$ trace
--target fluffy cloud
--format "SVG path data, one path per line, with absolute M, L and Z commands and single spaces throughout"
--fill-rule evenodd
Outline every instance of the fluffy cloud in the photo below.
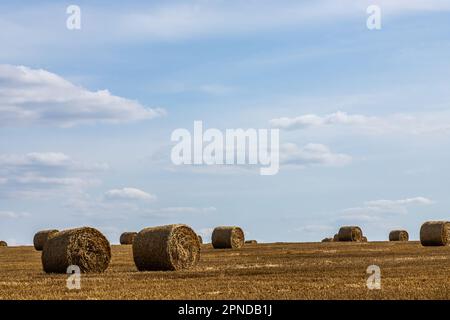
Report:
M 22 66 L 0 65 L 0 126 L 6 126 L 14 124 L 48 124 L 66 127 L 82 124 L 102 122 L 107 123 L 114 123 L 150 119 L 163 115 L 164 110 L 147 108 L 135 101 L 112 95 L 106 90 L 93 92 L 77 86 L 57 75 L 41 69 L 33 69 Z
M 353 127 L 364 132 L 379 134 L 392 133 L 421 134 L 444 133 L 450 133 L 450 114 L 446 112 L 427 113 L 417 114 L 396 114 L 379 117 L 354 114 L 349 114 L 339 111 L 338 112 L 322 116 L 314 114 L 308 114 L 292 118 L 286 117 L 277 118 L 270 120 L 271 127 L 287 130 L 297 130 L 330 126 L 342 126 Z
M 158 207 L 152 203 L 157 200 L 157 196 L 135 188 L 123 188 L 121 189 L 113 189 L 108 191 L 101 197 L 93 197 L 85 192 L 69 199 L 65 202 L 65 207 L 69 209 L 74 209 L 77 213 L 85 216 L 96 217 L 127 219 L 139 217 L 143 218 L 154 217 L 161 218 L 186 216 L 187 215 L 205 215 L 213 213 L 218 210 L 212 206 L 203 207 L 187 206 L 176 206 Z
M 434 203 L 432 200 L 424 197 L 413 197 L 415 198 L 410 198 L 398 200 L 380 200 L 370 201 L 366 202 L 366 206 L 370 207 L 387 208 L 404 207 L 410 205 L 429 205 Z
M 0 165 L 3 166 L 51 166 L 49 167 L 65 166 L 69 163 L 70 159 L 68 156 L 62 153 L 48 152 L 50 153 L 29 153 L 25 155 L 0 155 Z
M 335 113 L 324 116 L 320 116 L 313 114 L 302 115 L 302 116 L 292 118 L 284 117 L 270 120 L 270 123 L 272 127 L 289 130 L 298 129 L 304 129 L 304 128 L 338 124 L 347 125 L 366 125 L 373 121 L 377 121 L 377 119 L 372 117 L 368 117 L 361 115 L 348 115 L 347 113 L 339 111 Z
M 319 166 L 328 167 L 342 167 L 351 164 L 353 160 L 352 156 L 347 154 L 334 152 L 327 146 L 322 144 L 312 143 L 307 144 L 301 147 L 293 143 L 282 143 L 279 148 L 279 156 L 280 170 L 287 169 L 303 169 L 309 167 Z M 166 170 L 174 172 L 178 172 L 182 171 L 197 174 L 228 175 L 251 175 L 260 173 L 260 168 L 265 166 L 258 164 L 252 165 L 248 164 L 238 165 L 181 165 L 179 166 L 173 165 L 170 159 L 170 146 L 165 146 L 158 150 L 150 157 L 150 161 L 156 166 L 162 167 Z M 241 149 L 248 156 L 250 151 L 247 149 Z M 226 154 L 227 150 L 225 146 L 223 153 Z
M 99 183 L 98 179 L 92 178 L 92 173 L 105 170 L 108 166 L 105 164 L 90 164 L 78 162 L 72 159 L 64 153 L 52 152 L 46 153 L 10 154 L 0 154 L 0 197 L 11 196 L 53 196 L 69 190 L 77 192 L 82 189 Z
M 397 215 L 404 215 L 408 213 L 408 209 L 413 206 L 419 206 L 430 205 L 434 203 L 431 199 L 424 197 L 416 197 L 412 198 L 409 198 L 397 200 L 377 200 L 365 202 L 363 206 L 359 207 L 348 208 L 341 211 L 338 220 L 361 222 L 370 222 L 379 221 L 388 216 Z
M 322 144 L 316 144 L 312 143 L 308 144 L 303 147 L 299 147 L 295 144 L 291 143 L 287 143 L 280 146 L 280 160 L 281 164 L 289 166 L 300 166 L 302 167 L 319 165 L 322 166 L 344 166 L 352 162 L 352 157 L 346 154 L 334 153 L 326 146 Z
M 151 201 L 156 200 L 156 196 L 148 193 L 136 188 L 124 188 L 120 189 L 114 189 L 110 190 L 105 193 L 105 198 L 110 200 L 139 201 Z

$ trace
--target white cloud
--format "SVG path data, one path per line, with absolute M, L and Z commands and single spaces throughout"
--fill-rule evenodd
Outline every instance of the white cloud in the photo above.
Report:
M 281 145 L 280 150 L 280 160 L 282 165 L 307 167 L 305 166 L 344 166 L 350 164 L 352 160 L 352 157 L 346 154 L 334 153 L 325 145 L 321 144 L 310 143 L 301 148 L 292 143 L 286 143 Z
M 0 196 L 31 197 L 53 196 L 68 192 L 72 193 L 77 192 L 84 188 L 98 184 L 99 180 L 92 177 L 93 172 L 106 170 L 108 166 L 105 164 L 92 164 L 82 163 L 74 160 L 64 153 L 55 152 L 41 153 L 36 152 L 25 154 L 0 154 L 0 174 L 2 177 L 0 180 Z
M 394 114 L 380 117 L 355 114 L 349 114 L 339 111 L 337 112 L 322 116 L 314 114 L 308 114 L 290 118 L 286 117 L 277 118 L 270 120 L 270 125 L 275 128 L 290 130 L 298 130 L 310 128 L 317 128 L 329 126 L 341 126 L 352 127 L 364 132 L 378 134 L 398 133 L 415 134 L 450 133 L 450 114 L 447 112 L 435 112 L 412 114 Z
M 0 165 L 4 167 L 28 167 L 35 166 L 56 167 L 60 167 L 69 166 L 71 161 L 69 157 L 63 153 L 49 152 L 47 153 L 29 153 L 24 155 L 10 154 L 0 154 Z
M 291 118 L 285 117 L 274 119 L 270 121 L 271 126 L 277 128 L 290 130 L 295 129 L 301 129 L 311 127 L 316 127 L 320 126 L 341 124 L 344 125 L 366 125 L 372 121 L 377 121 L 377 119 L 372 117 L 368 117 L 361 115 L 348 115 L 347 113 L 338 111 L 338 112 L 324 116 L 323 117 L 313 114 L 302 115 L 302 116 Z
M 331 236 L 337 232 L 340 226 L 345 225 L 358 225 L 363 229 L 364 233 L 383 235 L 380 239 L 385 239 L 385 234 L 394 228 L 403 228 L 405 220 L 404 216 L 408 214 L 412 208 L 432 205 L 434 201 L 425 197 L 415 197 L 395 200 L 384 200 L 386 199 L 368 201 L 364 202 L 361 206 L 344 209 L 336 212 L 334 217 L 326 220 L 319 217 L 316 223 L 298 227 L 291 231 L 300 232 L 306 235 L 314 235 L 316 240 L 318 235 L 327 236 Z
M 416 205 L 429 205 L 434 203 L 432 200 L 424 197 L 413 197 L 415 198 L 410 198 L 398 200 L 378 200 L 365 202 L 367 206 L 385 208 L 390 208 L 399 206 Z
M 365 202 L 363 206 L 348 208 L 341 211 L 339 215 L 338 220 L 352 221 L 356 222 L 360 221 L 367 222 L 379 221 L 387 217 L 394 215 L 407 215 L 410 207 L 430 205 L 434 203 L 431 199 L 424 197 L 415 197 L 413 198 L 409 198 L 397 200 L 374 200 Z
M 105 198 L 111 200 L 130 200 L 151 201 L 156 200 L 156 196 L 148 193 L 136 188 L 130 188 L 126 188 L 118 189 L 114 189 L 110 190 L 105 193 Z
M 28 68 L 23 66 L 0 65 L 0 126 L 7 126 L 19 124 L 48 124 L 68 127 L 81 124 L 98 123 L 114 123 L 125 122 L 155 118 L 164 114 L 164 110 L 147 108 L 135 101 L 113 95 L 106 90 L 93 92 L 75 85 L 61 77 L 45 70 Z
M 31 216 L 30 215 L 30 214 L 26 212 L 22 212 L 6 211 L 0 211 L 0 218 L 17 219 L 27 217 Z
M 77 215 L 81 213 L 85 216 L 100 218 L 102 217 L 111 218 L 129 219 L 133 217 L 156 217 L 160 218 L 173 217 L 177 217 L 189 215 L 207 215 L 216 212 L 218 208 L 211 206 L 200 207 L 190 206 L 178 206 L 156 207 L 152 206 L 152 202 L 158 198 L 154 195 L 135 188 L 123 188 L 110 190 L 104 193 L 103 197 L 92 197 L 86 193 L 81 193 L 67 200 L 64 207 L 76 210 Z
M 287 169 L 297 169 L 317 166 L 330 167 L 342 167 L 351 164 L 353 160 L 352 156 L 342 153 L 335 153 L 327 146 L 322 144 L 312 143 L 307 144 L 301 147 L 293 143 L 282 143 L 279 148 L 280 170 Z M 190 174 L 231 175 L 251 175 L 260 174 L 260 168 L 264 167 L 259 164 L 253 165 L 248 164 L 238 165 L 182 165 L 178 166 L 172 164 L 170 157 L 170 145 L 161 148 L 151 155 L 150 160 L 156 166 L 163 168 L 168 171 L 173 172 L 185 172 Z M 224 148 L 224 155 L 227 151 L 226 146 Z M 249 153 L 248 149 L 242 152 Z
M 332 0 L 298 1 L 288 0 L 277 2 L 260 0 L 256 1 L 204 1 L 177 2 L 141 8 L 141 10 L 122 14 L 116 18 L 118 29 L 123 33 L 134 37 L 161 40 L 171 40 L 218 35 L 256 33 L 277 29 L 298 27 L 317 24 L 330 23 L 356 17 L 366 17 L 366 8 L 374 2 L 367 0 L 348 0 L 342 3 Z M 450 10 L 450 4 L 444 0 L 428 0 L 395 1 L 381 0 L 376 3 L 382 7 L 383 15 L 402 15 L 412 11 L 443 11 Z
M 77 38 L 77 44 L 87 47 L 109 46 L 118 43 L 161 41 L 174 41 L 204 37 L 237 36 L 288 30 L 299 30 L 313 26 L 341 23 L 353 19 L 364 22 L 367 7 L 373 4 L 373 0 L 348 0 L 344 1 L 326 0 L 305 1 L 291 0 L 270 1 L 272 0 L 228 1 L 215 0 L 209 1 L 199 0 L 189 1 L 170 1 L 134 4 L 129 2 L 125 5 L 108 8 L 98 5 L 82 4 L 83 15 L 89 22 L 89 32 Z M 0 33 L 0 43 L 10 45 L 3 45 L 0 55 L 4 60 L 13 57 L 39 60 L 40 56 L 49 54 L 48 49 L 51 48 L 53 54 L 65 54 L 70 45 L 73 45 L 73 37 L 67 37 L 67 30 L 61 26 L 61 20 L 52 18 L 61 14 L 61 5 L 39 3 L 39 5 L 29 5 L 18 10 L 15 6 L 2 7 L 0 14 L 0 29 L 9 31 Z M 419 13 L 441 12 L 450 11 L 450 3 L 446 0 L 378 0 L 377 2 L 382 8 L 383 17 L 408 15 L 412 12 Z

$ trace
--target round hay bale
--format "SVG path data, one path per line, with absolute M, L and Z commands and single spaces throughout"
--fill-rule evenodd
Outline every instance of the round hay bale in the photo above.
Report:
M 339 241 L 350 241 L 361 242 L 362 240 L 363 234 L 361 228 L 357 226 L 344 226 L 339 229 L 338 236 Z
M 133 242 L 137 234 L 137 232 L 125 232 L 121 234 L 120 239 L 120 244 L 123 245 L 131 245 Z
M 219 226 L 214 229 L 212 235 L 212 244 L 215 249 L 231 248 L 235 249 L 240 248 L 244 245 L 245 239 L 243 230 L 239 227 L 233 226 Z
M 45 244 L 50 237 L 59 232 L 59 230 L 53 230 L 43 230 L 38 232 L 34 235 L 33 242 L 35 250 L 40 251 L 42 251 L 44 247 Z
M 202 236 L 198 235 L 198 239 L 200 244 L 203 244 L 203 240 Z
M 409 239 L 409 235 L 407 231 L 405 230 L 394 230 L 389 233 L 389 241 L 408 241 Z
M 367 237 L 363 236 L 362 235 L 361 241 L 364 242 L 368 242 Z
M 111 260 L 111 250 L 109 241 L 105 238 L 103 234 L 94 228 L 85 227 L 58 232 L 48 239 L 44 246 L 42 254 L 42 262 L 44 271 L 48 273 L 66 273 L 67 269 L 70 265 L 77 265 L 83 273 L 98 272 L 102 272 L 106 270 Z
M 257 240 L 247 240 L 246 239 L 245 244 L 257 244 L 258 243 Z
M 423 246 L 445 246 L 450 244 L 450 222 L 446 221 L 430 221 L 425 223 L 421 226 L 420 233 L 420 241 Z
M 188 269 L 196 265 L 200 258 L 200 243 L 197 235 L 189 226 L 182 224 L 169 225 L 147 228 L 140 231 L 135 238 L 133 245 L 133 254 L 135 265 L 139 271 L 176 270 Z
M 7 247 L 8 245 L 7 246 L 7 242 L 4 241 L 0 241 L 0 247 Z
M 339 241 L 339 237 L 338 234 L 335 234 L 333 238 L 333 242 L 338 242 Z
M 333 242 L 333 238 L 326 238 L 322 239 L 321 243 L 322 242 Z

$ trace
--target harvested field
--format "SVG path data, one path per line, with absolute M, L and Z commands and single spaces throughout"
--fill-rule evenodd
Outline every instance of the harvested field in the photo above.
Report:
M 0 248 L 0 299 L 450 299 L 450 247 L 422 247 L 418 241 L 405 242 L 380 242 L 358 243 L 351 242 L 259 244 L 234 250 L 226 249 L 213 249 L 211 245 L 203 245 L 199 263 L 193 269 L 181 271 L 166 271 L 138 272 L 133 261 L 131 246 L 112 246 L 112 261 L 104 274 L 83 274 L 81 280 L 82 290 L 69 291 L 66 287 L 66 275 L 44 274 L 39 253 L 32 246 Z M 382 290 L 368 290 L 366 286 L 366 268 L 373 263 L 381 268 Z

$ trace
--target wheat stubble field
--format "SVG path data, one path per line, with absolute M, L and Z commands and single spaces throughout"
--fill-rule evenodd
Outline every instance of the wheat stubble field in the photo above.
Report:
M 31 247 L 16 247 L 0 248 L 0 299 L 450 299 L 450 247 L 423 247 L 417 242 L 370 242 L 366 243 L 286 243 L 247 245 L 239 250 L 215 250 L 209 245 L 203 245 L 200 263 L 193 270 L 172 272 L 138 272 L 133 262 L 131 246 L 112 246 L 113 257 L 108 270 L 102 274 L 82 275 L 82 289 L 69 291 L 66 287 L 66 275 L 47 275 L 42 270 L 40 254 Z M 366 286 L 366 268 L 371 264 L 379 265 L 382 275 L 382 290 L 368 290 Z

